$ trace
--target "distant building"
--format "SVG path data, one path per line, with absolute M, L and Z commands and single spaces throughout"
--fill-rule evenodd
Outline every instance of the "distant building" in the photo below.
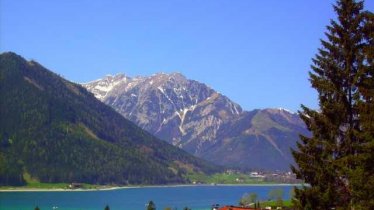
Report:
M 260 208 L 243 207 L 236 206 L 224 206 L 218 209 L 219 210 L 260 210 Z
M 251 172 L 250 175 L 253 176 L 258 176 L 259 174 L 260 173 L 253 171 L 255 172 Z
M 251 172 L 250 175 L 250 177 L 257 178 L 264 178 L 265 176 L 260 174 L 260 173 L 253 171 L 255 172 Z
M 83 184 L 81 183 L 71 183 L 69 186 L 70 189 L 76 189 L 84 187 L 83 186 Z
M 241 183 L 245 181 L 241 178 L 236 178 L 236 180 L 234 181 Z

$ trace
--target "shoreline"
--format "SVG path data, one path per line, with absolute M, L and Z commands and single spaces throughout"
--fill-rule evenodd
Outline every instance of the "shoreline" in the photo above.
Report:
M 9 189 L 0 189 L 0 193 L 3 192 L 79 192 L 100 191 L 110 191 L 127 189 L 154 188 L 161 188 L 184 187 L 195 187 L 204 186 L 209 187 L 229 186 L 238 187 L 243 186 L 241 187 L 250 186 L 301 186 L 306 184 L 276 183 L 265 183 L 263 184 L 185 184 L 163 185 L 150 185 L 122 186 L 113 186 L 93 188 L 86 189 L 82 188 L 75 189 L 55 188 L 38 188 L 16 187 L 9 187 Z

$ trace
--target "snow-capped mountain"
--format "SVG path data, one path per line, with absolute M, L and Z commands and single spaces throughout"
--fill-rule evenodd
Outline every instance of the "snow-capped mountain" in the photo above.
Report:
M 304 125 L 297 115 L 284 109 L 274 109 L 256 110 L 249 112 L 243 111 L 241 107 L 225 96 L 219 93 L 202 83 L 185 78 L 182 74 L 177 73 L 167 74 L 161 73 L 146 77 L 128 77 L 122 74 L 113 76 L 109 75 L 103 78 L 83 85 L 100 100 L 111 106 L 125 117 L 156 136 L 195 155 L 217 163 L 245 168 L 257 168 L 286 170 L 292 161 L 289 148 L 294 146 L 298 138 L 298 132 L 306 133 Z
M 178 73 L 171 74 L 158 74 L 148 77 L 140 77 L 130 78 L 120 74 L 115 76 L 106 76 L 105 78 L 83 85 L 99 99 L 113 107 L 124 116 L 134 122 L 141 127 L 161 138 L 166 140 L 179 147 L 183 148 L 192 143 L 198 144 L 198 146 L 189 152 L 195 153 L 199 153 L 203 145 L 207 142 L 214 142 L 217 138 L 216 134 L 223 122 L 236 118 L 241 114 L 242 110 L 240 106 L 234 103 L 224 96 L 213 90 L 204 84 L 191 80 L 187 80 L 184 76 Z

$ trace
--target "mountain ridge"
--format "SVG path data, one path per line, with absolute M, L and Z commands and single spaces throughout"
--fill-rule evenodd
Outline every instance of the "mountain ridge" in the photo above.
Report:
M 83 84 L 86 88 L 102 101 L 111 106 L 128 119 L 156 136 L 197 156 L 228 166 L 237 166 L 243 168 L 261 168 L 275 170 L 288 170 L 289 164 L 293 162 L 289 149 L 294 147 L 300 133 L 307 133 L 305 126 L 296 114 L 284 108 L 245 111 L 238 104 L 204 84 L 194 80 L 190 80 L 180 73 L 174 73 L 168 74 L 161 73 L 146 77 L 128 77 L 123 74 L 118 74 Z M 257 153 L 262 153 L 270 148 L 274 157 L 279 156 L 280 164 L 276 164 L 277 157 L 262 166 L 253 163 L 268 159 L 265 155 L 256 154 L 249 156 L 243 151 L 243 156 L 248 156 L 243 161 L 231 154 L 232 150 L 226 146 L 232 144 L 243 144 L 243 148 L 237 147 L 237 152 L 247 147 L 256 138 L 261 139 L 261 143 L 265 143 L 270 145 L 257 145 L 265 148 L 258 149 Z M 281 135 L 289 137 L 293 141 L 280 142 L 276 139 L 282 139 Z M 283 148 L 282 143 L 286 143 L 289 148 Z M 110 85 L 109 91 L 103 91 Z M 222 156 L 224 152 L 230 154 Z M 242 130 L 236 129 L 243 126 Z M 242 164 L 239 162 L 247 162 Z

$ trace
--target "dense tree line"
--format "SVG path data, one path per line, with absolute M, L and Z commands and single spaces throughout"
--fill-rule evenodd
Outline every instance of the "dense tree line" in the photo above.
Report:
M 216 167 L 189 155 L 185 152 L 155 138 L 118 114 L 111 108 L 98 101 L 93 95 L 80 86 L 65 80 L 33 61 L 28 62 L 14 53 L 5 53 L 0 56 L 0 170 L 0 185 L 24 185 L 23 174 L 27 172 L 33 177 L 43 182 L 81 182 L 99 184 L 149 184 L 182 183 L 186 181 L 182 175 L 188 170 L 200 170 L 207 173 L 217 171 Z M 191 166 L 191 169 L 183 167 L 184 164 Z

